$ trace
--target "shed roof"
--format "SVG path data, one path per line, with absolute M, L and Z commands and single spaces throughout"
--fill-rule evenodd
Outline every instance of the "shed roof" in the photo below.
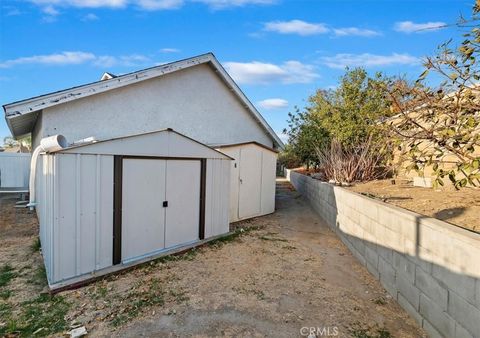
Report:
M 134 156 L 162 157 L 203 158 L 231 159 L 233 158 L 196 140 L 168 128 L 161 130 L 125 136 L 75 145 L 70 146 L 50 153 L 96 154 Z
M 210 65 L 223 81 L 226 86 L 234 93 L 243 105 L 271 138 L 277 147 L 283 148 L 283 143 L 273 130 L 241 90 L 212 53 L 208 53 L 170 63 L 149 68 L 126 74 L 102 81 L 98 81 L 43 95 L 3 105 L 6 121 L 14 137 L 18 138 L 32 132 L 39 114 L 43 109 L 72 101 L 77 99 L 86 97 L 129 85 L 202 64 L 206 64 Z
M 239 143 L 227 144 L 209 145 L 212 147 L 216 149 L 220 149 L 227 148 L 243 146 L 248 145 L 254 145 L 265 149 L 275 153 L 278 153 L 278 150 L 268 147 L 260 143 L 255 141 L 250 141 L 252 142 L 243 142 Z

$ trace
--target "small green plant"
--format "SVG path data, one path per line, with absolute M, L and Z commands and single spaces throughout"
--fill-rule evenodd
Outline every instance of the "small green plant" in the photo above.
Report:
M 189 298 L 186 294 L 186 292 L 182 290 L 170 289 L 170 295 L 174 298 L 177 303 L 181 303 L 185 302 L 189 300 Z
M 40 239 L 38 236 L 37 238 L 35 238 L 34 242 L 31 247 L 33 252 L 39 252 L 41 248 L 41 244 Z
M 380 305 L 385 305 L 387 303 L 385 299 L 382 297 L 378 298 L 377 298 L 373 300 L 372 300 L 375 304 Z
M 198 253 L 198 251 L 195 247 L 185 252 L 178 254 L 174 254 L 163 256 L 153 261 L 154 263 L 152 264 L 159 263 L 164 263 L 172 261 L 188 260 L 190 261 L 194 259 Z
M 350 331 L 353 337 L 358 338 L 391 338 L 392 336 L 389 331 L 384 328 L 377 329 L 375 333 L 372 333 L 372 330 L 368 329 L 361 328 L 357 328 Z
M 97 285 L 99 286 L 95 286 L 94 289 L 89 292 L 92 296 L 93 299 L 105 299 L 108 293 L 108 288 L 104 285 Z
M 43 287 L 44 286 L 48 285 L 47 279 L 45 266 L 42 264 L 38 266 L 29 282 L 32 284 Z
M 384 328 L 380 328 L 382 329 L 377 330 L 378 336 L 378 338 L 391 338 L 392 336 L 389 331 Z
M 126 309 L 119 314 L 113 312 L 114 317 L 110 323 L 114 326 L 119 326 L 124 323 L 133 319 L 140 315 L 144 309 L 157 305 L 163 305 L 165 301 L 165 292 L 162 287 L 159 279 L 154 278 L 147 282 L 143 282 L 139 283 L 134 287 L 125 295 L 120 300 L 126 304 Z
M 256 294 L 257 299 L 262 300 L 266 299 L 265 298 L 265 295 L 263 291 L 259 290 L 253 290 L 252 292 L 255 296 Z
M 10 304 L 6 303 L 0 303 L 0 318 L 4 318 L 8 319 L 11 315 L 12 311 L 12 307 Z M 0 333 L 1 335 L 1 330 Z
M 0 328 L 0 336 L 14 335 L 24 337 L 31 337 L 35 335 L 46 336 L 54 334 L 65 330 L 68 326 L 65 317 L 70 306 L 62 296 L 52 296 L 48 294 L 42 294 L 32 300 L 27 301 L 22 303 L 20 309 L 20 313 L 14 317 L 10 304 L 0 304 L 0 316 L 6 319 L 7 325 Z
M 0 291 L 0 298 L 5 300 L 9 298 L 12 295 L 12 291 L 10 290 L 4 290 Z
M 0 287 L 3 287 L 7 285 L 12 279 L 16 277 L 16 274 L 13 267 L 8 264 L 7 264 L 0 268 Z
M 260 229 L 260 227 L 253 226 L 251 227 L 243 228 L 239 228 L 229 234 L 226 235 L 216 239 L 209 242 L 208 243 L 209 246 L 221 246 L 224 244 L 231 242 L 248 233 L 252 231 L 254 231 Z

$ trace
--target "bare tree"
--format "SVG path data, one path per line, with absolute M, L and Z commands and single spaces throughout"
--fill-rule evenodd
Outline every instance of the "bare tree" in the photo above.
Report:
M 443 179 L 448 177 L 457 189 L 467 185 L 478 186 L 480 182 L 480 69 L 477 59 L 480 55 L 480 28 L 478 15 L 480 10 L 479 1 L 476 2 L 471 20 L 461 19 L 457 26 L 464 30 L 468 28 L 468 32 L 464 34 L 464 39 L 457 48 L 453 48 L 451 40 L 439 46 L 437 54 L 424 61 L 425 70 L 414 84 L 404 80 L 397 80 L 389 82 L 387 91 L 392 104 L 392 109 L 398 114 L 386 122 L 397 137 L 399 149 L 408 159 L 411 164 L 408 169 L 413 169 L 422 172 L 428 167 L 432 169 L 435 178 L 434 185 L 444 185 Z M 434 76 L 443 80 L 438 87 L 432 88 L 426 85 L 426 79 Z
M 385 157 L 383 152 L 375 144 L 370 136 L 366 141 L 350 146 L 342 146 L 342 143 L 334 138 L 329 145 L 321 148 L 317 148 L 317 154 L 319 162 L 319 166 L 324 175 L 327 180 L 342 184 L 349 184 L 353 182 L 361 182 L 384 178 L 388 175 L 389 169 L 384 164 Z

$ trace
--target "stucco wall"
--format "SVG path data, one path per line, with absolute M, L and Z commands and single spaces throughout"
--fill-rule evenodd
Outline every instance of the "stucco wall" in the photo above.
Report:
M 287 177 L 294 186 L 308 201 L 319 215 L 342 240 L 357 258 L 382 284 L 385 288 L 412 317 L 433 337 L 480 337 L 480 235 L 452 225 L 365 197 L 340 187 L 334 186 L 288 170 Z
M 270 147 L 274 146 L 273 142 L 260 125 L 242 105 L 238 99 L 224 84 L 211 68 L 205 64 L 183 70 L 114 90 L 65 103 L 44 110 L 38 130 L 33 136 L 44 137 L 60 133 L 70 142 L 93 136 L 99 139 L 105 139 L 156 130 L 170 128 L 206 144 L 223 144 L 256 141 Z M 35 139 L 35 144 L 39 141 Z
M 37 120 L 32 132 L 32 149 L 35 149 L 40 143 L 40 141 L 43 137 L 43 123 L 42 114 L 41 112 L 38 116 Z

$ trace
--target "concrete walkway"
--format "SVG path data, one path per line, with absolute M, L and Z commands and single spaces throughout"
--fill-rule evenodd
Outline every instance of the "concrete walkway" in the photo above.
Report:
M 386 292 L 376 280 L 360 265 L 334 233 L 330 231 L 287 181 L 279 180 L 277 184 L 277 210 L 274 214 L 246 222 L 246 226 L 259 226 L 262 230 L 252 231 L 233 242 L 228 243 L 219 248 L 207 248 L 195 257 L 195 261 L 177 262 L 168 269 L 179 277 L 173 282 L 175 286 L 186 290 L 188 301 L 170 309 L 162 309 L 148 316 L 125 325 L 113 334 L 125 337 L 192 336 L 265 336 L 285 337 L 307 336 L 311 326 L 319 336 L 360 337 L 421 337 L 426 335 Z

